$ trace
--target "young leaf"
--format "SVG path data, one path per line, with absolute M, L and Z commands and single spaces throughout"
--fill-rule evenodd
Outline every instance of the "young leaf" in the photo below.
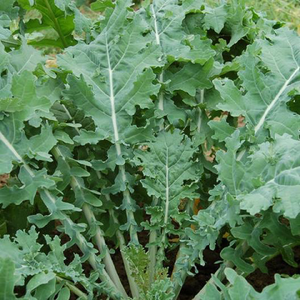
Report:
M 166 226 L 170 221 L 170 216 L 177 213 L 180 199 L 187 198 L 192 199 L 195 195 L 195 188 L 193 184 L 199 177 L 200 171 L 194 166 L 191 159 L 195 151 L 189 138 L 180 134 L 180 131 L 176 129 L 173 133 L 167 132 L 162 132 L 158 134 L 155 141 L 149 144 L 150 151 L 142 151 L 136 152 L 136 156 L 140 160 L 143 167 L 143 172 L 146 178 L 142 180 L 142 185 L 146 188 L 149 195 L 157 197 L 159 199 L 164 210 L 164 222 Z M 185 183 L 190 180 L 189 184 Z

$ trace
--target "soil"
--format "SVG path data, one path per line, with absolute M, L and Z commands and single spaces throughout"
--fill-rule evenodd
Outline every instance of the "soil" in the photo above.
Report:
M 266 264 L 268 270 L 268 274 L 263 273 L 259 270 L 257 270 L 251 274 L 246 278 L 249 283 L 260 293 L 263 289 L 263 288 L 273 283 L 274 283 L 274 274 L 286 275 L 291 276 L 296 274 L 300 274 L 300 246 L 294 248 L 295 262 L 299 265 L 296 268 L 289 265 L 282 259 L 282 256 L 278 256 L 273 259 Z
M 206 263 L 207 263 L 205 267 L 198 266 L 198 274 L 193 277 L 188 277 L 181 291 L 181 296 L 177 299 L 182 300 L 191 300 L 205 284 L 209 280 L 211 275 L 218 269 L 218 265 L 214 263 L 220 259 L 219 253 L 213 251 L 207 250 L 204 252 L 204 256 Z M 114 262 L 119 274 L 123 284 L 129 294 L 129 286 L 126 275 L 121 256 L 118 250 L 113 257 Z M 176 256 L 177 251 L 171 251 L 167 255 L 169 262 L 170 270 L 172 270 Z
M 204 252 L 204 258 L 207 264 L 203 267 L 198 265 L 198 273 L 193 277 L 189 277 L 187 278 L 179 296 L 178 300 L 192 300 L 193 298 L 211 277 L 211 274 L 215 273 L 218 268 L 217 262 L 220 261 L 219 253 L 221 249 L 216 249 L 216 251 L 206 250 Z M 264 274 L 258 269 L 247 277 L 248 282 L 260 293 L 267 285 L 274 283 L 274 275 L 277 273 L 283 275 L 287 275 L 291 276 L 300 273 L 300 267 L 296 268 L 289 265 L 283 260 L 281 256 L 277 256 L 266 264 L 270 273 Z M 116 267 L 126 290 L 129 291 L 129 287 L 126 276 L 120 253 L 118 251 L 113 257 Z M 168 253 L 169 264 L 170 268 L 173 266 L 176 255 L 176 250 Z M 295 247 L 295 260 L 300 266 L 300 247 Z
M 221 259 L 219 254 L 222 248 L 212 251 L 208 249 L 204 251 L 204 259 L 206 263 L 204 267 L 198 265 L 198 273 L 193 277 L 188 277 L 183 286 L 178 300 L 192 300 L 194 297 L 210 278 L 211 274 L 215 273 L 218 268 L 218 263 Z M 291 276 L 300 273 L 300 267 L 293 267 L 289 265 L 283 260 L 281 256 L 277 256 L 266 264 L 268 270 L 268 274 L 263 273 L 259 270 L 257 270 L 251 274 L 245 279 L 260 293 L 263 289 L 263 288 L 273 283 L 275 274 L 287 275 Z M 120 252 L 117 248 L 112 256 L 112 257 L 123 284 L 129 295 L 130 294 L 129 289 L 130 290 Z M 67 264 L 71 262 L 75 253 L 80 254 L 80 249 L 75 245 L 65 251 L 66 259 Z M 171 271 L 176 258 L 177 251 L 176 249 L 167 253 L 168 263 L 167 268 L 168 266 Z M 300 246 L 294 248 L 295 262 L 300 266 Z M 139 236 L 141 244 L 146 245 L 148 238 L 146 233 Z M 84 265 L 84 271 L 88 277 L 91 270 L 90 265 L 86 262 Z M 18 288 L 15 292 L 20 295 L 24 293 L 24 289 Z M 62 240 L 65 242 L 69 240 L 68 236 L 63 236 Z M 73 294 L 70 299 L 75 300 L 78 298 Z M 108 299 L 105 296 L 94 300 Z M 113 248 L 113 244 L 109 243 L 108 247 Z
M 179 296 L 177 300 L 192 300 L 193 298 L 206 283 L 211 278 L 211 274 L 215 273 L 218 268 L 218 263 L 221 259 L 219 254 L 222 248 L 212 251 L 208 249 L 204 251 L 204 259 L 206 263 L 205 267 L 198 265 L 198 273 L 193 277 L 189 277 L 187 278 Z M 267 285 L 274 283 L 274 275 L 277 273 L 283 275 L 287 275 L 291 276 L 300 273 L 300 267 L 295 268 L 289 265 L 283 260 L 281 256 L 277 256 L 266 264 L 269 271 L 268 274 L 264 274 L 259 270 L 257 270 L 251 274 L 246 278 L 251 285 L 260 293 Z M 116 250 L 116 252 L 112 257 L 121 279 L 122 283 L 129 294 L 129 286 L 122 260 L 119 250 Z M 176 258 L 177 250 L 172 251 L 167 253 L 168 264 L 171 271 Z M 294 248 L 295 258 L 295 262 L 300 265 L 300 246 Z M 142 244 L 146 244 L 147 235 L 139 237 Z M 102 298 L 106 300 L 106 297 Z

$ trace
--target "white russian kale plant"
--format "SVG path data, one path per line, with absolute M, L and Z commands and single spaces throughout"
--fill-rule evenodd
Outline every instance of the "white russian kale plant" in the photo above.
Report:
M 166 300 L 180 299 L 180 291 L 186 279 L 205 266 L 204 249 L 215 250 L 225 232 L 229 243 L 222 246 L 220 267 L 205 286 L 194 291 L 194 300 L 239 299 L 295 299 L 299 292 L 300 278 L 275 276 L 275 282 L 259 293 L 244 278 L 257 269 L 267 273 L 266 263 L 279 254 L 289 264 L 297 267 L 292 248 L 299 245 L 300 199 L 300 152 L 299 129 L 300 39 L 295 32 L 265 19 L 241 1 L 223 1 L 212 7 L 201 0 L 163 0 L 144 1 L 136 7 L 130 0 L 97 0 L 83 15 L 77 6 L 83 1 L 63 0 L 10 0 L 0 2 L 0 174 L 9 174 L 4 186 L 0 190 L 0 278 L 0 299 L 70 299 L 72 293 L 79 299 L 133 299 Z M 119 266 L 113 263 L 114 246 L 120 250 L 130 289 L 125 289 Z M 169 250 L 177 251 L 175 265 L 169 267 L 166 255 Z M 148 239 L 146 245 L 140 241 L 145 235 Z

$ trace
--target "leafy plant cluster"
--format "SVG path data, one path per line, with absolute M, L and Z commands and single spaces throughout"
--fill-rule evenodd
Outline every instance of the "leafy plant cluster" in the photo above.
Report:
M 0 299 L 69 299 L 73 293 L 78 299 L 133 299 L 166 300 L 177 299 L 186 278 L 205 268 L 204 249 L 222 247 L 219 269 L 202 289 L 195 291 L 195 299 L 296 299 L 299 294 L 300 278 L 275 276 L 275 282 L 259 293 L 244 278 L 257 269 L 268 273 L 266 263 L 280 254 L 288 265 L 296 266 L 293 248 L 299 244 L 300 226 L 300 151 L 299 128 L 300 39 L 296 33 L 277 23 L 265 19 L 242 1 L 234 0 L 210 6 L 203 0 L 162 0 L 144 1 L 137 7 L 129 0 L 99 0 L 91 4 L 91 10 L 83 14 L 78 0 L 9 0 L 0 3 L 0 174 L 6 174 L 4 185 L 0 190 L 1 215 L 0 268 Z M 126 290 L 119 275 L 120 266 L 113 263 L 114 249 L 119 247 L 130 288 Z M 174 266 L 168 266 L 167 254 L 170 250 L 178 252 Z M 141 242 L 146 235 L 148 243 Z
M 300 30 L 299 22 L 297 16 L 299 13 L 299 2 L 295 0 L 280 0 L 272 1 L 271 5 L 268 6 L 268 2 L 264 1 L 260 2 L 256 0 L 249 0 L 248 5 L 252 5 L 258 9 L 259 8 L 267 14 L 268 18 L 286 22 L 289 26 L 297 30 L 297 31 L 299 35 L 299 28 Z

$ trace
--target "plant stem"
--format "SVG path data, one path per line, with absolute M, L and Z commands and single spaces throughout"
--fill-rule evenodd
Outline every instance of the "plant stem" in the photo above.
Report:
M 58 282 L 62 282 L 66 287 L 68 287 L 71 292 L 77 296 L 83 299 L 84 300 L 88 300 L 88 296 L 69 281 L 66 280 L 62 278 L 57 275 L 56 274 L 56 279 Z
M 225 276 L 224 271 L 226 268 L 232 268 L 234 263 L 227 261 L 223 263 L 215 273 L 214 275 L 221 281 L 224 280 Z M 203 296 L 206 292 L 207 287 L 211 284 L 214 284 L 214 280 L 212 276 L 207 283 L 205 285 L 193 299 L 194 300 L 201 300 L 201 296 Z
M 107 269 L 111 271 L 110 275 L 118 282 L 118 285 L 121 291 L 124 290 L 125 292 L 126 297 L 127 295 L 121 282 L 110 255 L 109 251 L 106 251 L 107 253 L 104 260 L 104 264 L 105 262 L 109 268 Z M 128 262 L 121 252 L 122 257 L 126 272 L 127 276 L 130 286 L 131 292 L 134 297 L 138 297 L 139 296 L 138 289 L 131 275 Z M 96 236 L 96 241 L 99 251 L 102 252 L 102 248 L 106 246 L 104 238 L 103 237 L 103 241 L 99 235 L 100 232 L 101 236 L 102 236 L 100 228 L 98 226 Z M 124 237 L 120 231 L 118 229 L 117 234 L 118 238 L 120 242 L 120 247 L 126 248 L 125 247 L 125 241 Z M 69 118 L 70 119 L 72 119 L 72 117 L 65 105 L 62 105 L 65 111 Z M 95 217 L 90 214 L 91 212 L 94 216 L 93 211 L 89 212 L 88 211 L 88 216 L 86 216 L 88 220 L 89 214 L 91 217 L 91 219 L 95 219 Z M 98 179 L 101 179 L 101 175 L 99 171 L 96 171 L 96 176 L 97 174 Z M 117 219 L 112 212 L 112 216 L 115 222 L 118 223 Z M 105 195 L 106 199 L 111 202 L 109 195 Z M 78 134 L 80 134 L 79 129 L 75 128 Z M 107 255 L 109 257 L 107 259 L 106 257 Z M 75 123 L 74 120 L 73 123 Z M 103 244 L 104 241 L 104 246 Z
M 137 286 L 132 276 L 131 275 L 130 268 L 127 260 L 123 252 L 124 249 L 125 251 L 126 246 L 125 239 L 123 235 L 120 230 L 117 230 L 116 234 L 117 234 L 118 241 L 120 242 L 120 250 L 126 273 L 132 295 L 134 297 L 138 298 L 139 296 L 139 291 Z M 116 278 L 120 281 L 120 280 L 109 252 L 110 251 L 106 250 L 106 255 L 104 259 L 104 263 L 105 262 L 105 258 L 107 259 L 107 263 L 106 265 L 108 266 L 112 273 L 110 274 L 116 274 L 111 278 Z M 104 238 L 101 238 L 101 237 L 96 235 L 96 240 L 100 253 L 102 248 L 107 248 Z M 120 226 L 118 221 L 115 215 L 113 210 L 109 210 L 110 215 L 114 221 L 119 226 Z M 99 179 L 101 178 L 101 175 L 97 170 L 96 173 Z M 106 199 L 111 202 L 109 195 L 105 195 Z M 100 232 L 100 233 L 102 237 L 101 231 Z M 89 217 L 87 218 L 89 221 Z M 91 215 L 90 217 L 93 218 Z M 120 283 L 122 285 L 122 287 L 124 286 Z M 127 294 L 126 297 L 128 297 Z
M 164 96 L 162 92 L 160 92 L 159 95 L 159 103 L 158 105 L 159 109 L 163 111 L 164 109 Z M 162 81 L 163 83 L 164 77 L 163 70 L 159 76 L 159 80 L 161 83 Z
M 187 276 L 188 271 L 191 269 L 192 265 L 192 257 L 187 257 L 185 253 L 185 249 L 189 249 L 186 243 L 181 243 L 177 254 L 176 259 L 172 273 L 171 280 L 175 281 L 174 286 L 174 291 L 175 295 L 174 299 L 177 299 L 181 290 L 182 286 L 178 280 L 173 280 L 178 276 L 174 275 L 178 272 L 178 267 L 177 263 L 179 262 L 182 264 L 181 260 L 183 259 L 186 264 L 186 268 L 182 268 L 179 270 L 180 276 L 180 280 L 183 284 Z M 192 217 L 194 214 L 193 207 L 191 207 L 191 203 L 189 201 L 187 204 L 186 210 Z M 183 237 L 186 238 L 186 236 Z
M 199 116 L 198 114 L 197 128 L 197 132 L 200 133 L 201 129 L 202 117 L 202 111 L 200 107 L 198 107 L 198 112 Z M 197 95 L 197 99 L 199 104 L 202 104 L 204 101 L 204 90 L 200 90 L 199 92 L 198 90 L 198 94 L 200 91 L 200 96 Z
M 112 259 L 108 248 L 99 226 L 98 227 L 97 225 L 96 230 L 95 238 L 97 246 L 100 252 L 105 254 L 103 260 L 107 271 L 112 280 L 123 295 L 125 298 L 129 298 L 125 290 L 118 274 L 115 267 L 114 263 Z M 90 226 L 94 224 L 95 224 L 96 220 L 95 216 L 91 209 L 89 205 L 85 204 L 84 204 L 82 208 Z
M 174 299 L 177 299 L 180 293 L 182 287 L 181 283 L 180 285 L 177 279 L 176 281 L 173 279 L 175 278 L 174 274 L 178 272 L 176 264 L 185 256 L 184 251 L 187 247 L 186 244 L 182 243 L 180 246 L 175 263 L 171 278 L 172 281 L 175 281 L 174 283 L 174 292 L 175 296 Z M 187 257 L 186 256 L 185 261 L 188 264 L 186 269 L 181 269 L 180 272 L 180 278 L 181 282 L 185 282 L 187 276 L 187 272 L 191 269 L 191 258 Z
M 76 243 L 81 251 L 81 252 L 85 254 L 88 253 L 88 260 L 93 269 L 98 272 L 100 280 L 105 283 L 111 291 L 111 297 L 114 299 L 122 299 L 121 295 L 115 285 L 112 281 L 105 269 L 102 270 L 102 268 L 101 264 L 97 261 L 96 256 L 94 253 L 89 251 L 89 246 L 85 238 L 82 234 L 77 231 L 76 230 L 75 234 L 77 241 Z M 70 217 L 66 215 L 61 211 L 60 212 L 63 217 L 61 221 L 63 225 L 71 229 L 75 227 L 75 226 L 74 222 L 70 219 Z M 56 201 L 55 198 L 49 191 L 45 189 L 41 189 L 40 192 L 41 196 L 43 196 L 47 198 L 54 206 Z
M 131 292 L 133 297 L 138 298 L 139 298 L 139 291 L 138 287 L 131 274 L 130 267 L 128 262 L 124 254 L 124 251 L 126 247 L 125 239 L 123 235 L 120 230 L 117 230 L 116 234 L 117 234 L 118 241 L 120 242 L 120 250 L 126 273 L 127 277 L 130 287 Z M 110 217 L 111 216 L 115 223 L 119 225 L 119 223 L 115 215 L 113 210 L 109 210 Z M 105 196 L 109 198 L 109 196 L 107 195 Z
M 154 281 L 155 273 L 156 259 L 157 249 L 157 245 L 150 245 L 149 248 L 149 288 Z M 150 232 L 149 243 L 150 244 L 156 242 L 157 238 L 157 230 L 153 230 Z M 158 199 L 155 197 L 153 197 L 152 206 L 156 206 L 158 203 Z
M 139 291 L 136 283 L 131 275 L 129 264 L 124 254 L 124 251 L 126 247 L 126 244 L 125 239 L 123 235 L 119 229 L 116 232 L 118 240 L 120 244 L 121 255 L 122 259 L 125 269 L 131 292 L 133 297 L 138 298 L 139 298 Z M 110 209 L 109 213 L 114 222 L 120 227 L 119 221 L 115 215 L 114 210 Z M 101 175 L 99 171 L 96 171 L 97 176 L 100 180 L 101 179 Z M 111 200 L 109 195 L 105 195 L 105 197 L 109 203 Z
M 96 243 L 100 253 L 104 253 L 104 257 L 103 259 L 105 267 L 110 277 L 118 289 L 122 294 L 126 298 L 128 298 L 127 294 L 122 284 L 113 262 L 104 238 L 101 231 L 100 227 L 96 225 L 96 232 L 95 237 Z M 88 222 L 90 226 L 94 225 L 96 222 L 96 218 L 91 208 L 88 204 L 84 203 L 82 209 Z M 52 150 L 53 155 L 57 161 L 61 158 L 65 164 L 66 169 L 70 171 L 70 167 L 64 156 L 61 152 L 58 147 L 54 147 Z M 84 195 L 82 191 L 82 187 L 74 176 L 71 176 L 71 186 L 75 194 L 77 188 L 81 193 L 84 199 Z
M 99 273 L 99 277 L 102 281 L 108 285 L 111 290 L 111 297 L 114 299 L 121 299 L 121 296 L 118 291 L 116 287 L 105 270 L 101 270 L 101 265 L 97 262 L 96 257 L 94 253 L 89 251 L 89 247 L 87 242 L 82 234 L 75 230 L 75 234 L 77 239 L 77 244 L 83 253 L 88 253 L 89 257 L 88 259 L 92 267 Z M 34 172 L 12 145 L 0 131 L 0 139 L 8 149 L 16 158 L 19 163 L 24 166 L 24 168 L 27 172 L 30 177 L 32 178 L 36 177 Z M 56 206 L 56 197 L 51 194 L 48 190 L 44 188 L 39 189 L 42 199 L 44 196 L 46 206 L 51 213 L 58 209 Z M 64 213 L 64 211 L 59 210 L 60 215 L 62 224 L 66 227 L 70 228 L 72 230 L 74 227 L 74 223 L 69 216 Z

